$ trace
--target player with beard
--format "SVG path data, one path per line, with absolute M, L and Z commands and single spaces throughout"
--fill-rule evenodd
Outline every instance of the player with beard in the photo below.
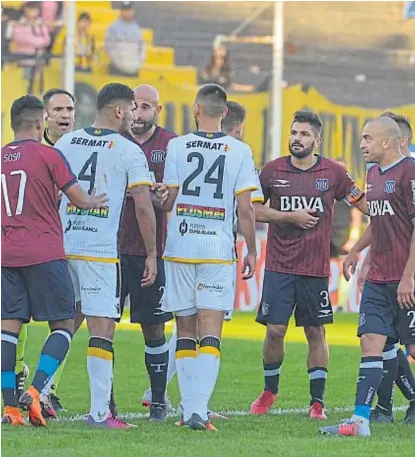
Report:
M 142 288 L 139 280 L 144 276 L 146 252 L 142 236 L 137 222 L 133 198 L 127 198 L 119 235 L 119 248 L 121 256 L 122 287 L 121 298 L 122 306 L 129 295 L 130 304 L 130 319 L 132 323 L 140 323 L 145 341 L 145 362 L 151 385 L 151 398 L 146 398 L 143 403 L 150 408 L 150 421 L 164 421 L 167 417 L 167 409 L 165 395 L 168 377 L 169 345 L 166 341 L 165 332 L 165 323 L 173 318 L 172 314 L 161 311 L 161 301 L 165 286 L 164 263 L 162 257 L 165 245 L 167 233 L 167 213 L 158 208 L 155 201 L 157 255 L 158 276 L 154 284 L 147 288 Z M 146 156 L 153 183 L 161 183 L 163 178 L 167 147 L 170 140 L 177 135 L 156 125 L 156 119 L 162 109 L 157 89 L 149 85 L 141 85 L 134 89 L 135 101 L 137 106 L 134 122 L 131 129 L 131 139 L 140 146 Z M 170 353 L 174 358 L 176 341 L 174 337 L 172 341 L 173 349 Z
M 265 386 L 263 393 L 251 404 L 251 412 L 256 415 L 266 414 L 278 397 L 280 371 L 284 356 L 284 341 L 290 318 L 294 311 L 297 326 L 303 327 L 308 343 L 307 365 L 309 374 L 311 399 L 309 413 L 310 418 L 323 420 L 327 418 L 324 409 L 324 394 L 327 375 L 328 353 L 324 325 L 334 322 L 329 293 L 330 257 L 330 243 L 332 228 L 332 217 L 335 200 L 346 200 L 363 212 L 367 213 L 367 205 L 363 194 L 357 187 L 345 168 L 336 162 L 314 154 L 321 142 L 322 122 L 316 114 L 308 111 L 299 111 L 294 114 L 289 141 L 290 156 L 281 157 L 266 164 L 259 176 L 265 199 L 271 203 L 261 214 L 261 208 L 256 208 L 257 220 L 273 222 L 272 212 L 276 210 L 288 213 L 301 208 L 314 210 L 316 220 L 305 225 L 305 230 L 291 223 L 273 224 L 269 226 L 263 291 L 256 321 L 267 326 L 263 352 L 263 362 Z

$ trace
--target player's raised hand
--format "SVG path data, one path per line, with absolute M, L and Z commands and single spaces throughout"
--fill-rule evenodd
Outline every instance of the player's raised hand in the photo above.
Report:
M 165 185 L 161 183 L 154 183 L 152 189 L 160 200 L 160 204 L 164 204 L 166 201 L 169 195 L 169 191 L 166 185 Z
M 152 285 L 155 281 L 157 276 L 157 257 L 154 255 L 150 255 L 152 256 L 147 256 L 145 262 L 145 267 L 143 275 L 141 282 L 141 286 L 144 287 L 148 287 Z
M 343 274 L 347 282 L 348 281 L 349 281 L 352 275 L 355 273 L 358 262 L 358 254 L 352 250 L 346 258 L 343 264 Z
M 256 268 L 256 254 L 250 254 L 248 253 L 245 257 L 243 261 L 242 272 L 242 279 L 245 280 L 249 279 L 254 275 Z
M 290 214 L 292 223 L 303 229 L 310 229 L 314 227 L 318 222 L 319 218 L 315 216 L 315 210 L 307 209 L 302 209 L 294 211 Z
M 404 275 L 401 280 L 398 287 L 397 294 L 397 300 L 399 305 L 401 309 L 409 309 L 415 307 L 415 280 L 413 275 Z
M 90 196 L 90 200 L 91 208 L 101 208 L 105 206 L 109 199 L 106 193 L 96 194 L 96 189 L 94 188 L 91 193 Z

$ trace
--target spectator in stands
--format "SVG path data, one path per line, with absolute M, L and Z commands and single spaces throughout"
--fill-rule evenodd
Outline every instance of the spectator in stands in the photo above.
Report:
M 95 55 L 95 37 L 91 34 L 90 29 L 92 21 L 90 14 L 86 12 L 82 12 L 78 18 L 76 39 L 75 43 L 76 53 L 76 71 L 87 72 L 92 72 L 92 65 Z
M 3 70 L 4 62 L 4 57 L 7 57 L 9 53 L 9 41 L 7 35 L 8 22 L 10 18 L 6 11 L 2 8 L 1 9 L 1 63 L 1 67 Z
M 105 47 L 111 61 L 109 68 L 110 75 L 136 76 L 144 61 L 145 55 L 145 46 L 142 31 L 136 21 L 134 6 L 133 2 L 122 2 L 120 10 L 120 16 L 115 23 L 112 24 L 107 31 Z
M 28 1 L 23 4 L 22 9 L 23 15 L 19 21 L 10 24 L 7 32 L 7 36 L 10 40 L 12 45 L 12 53 L 18 55 L 23 57 L 18 63 L 27 70 L 31 70 L 36 65 L 40 67 L 43 63 L 42 58 L 51 41 L 48 29 L 40 17 L 40 2 L 34 1 Z M 31 72 L 25 70 L 24 75 L 27 78 Z
M 43 21 L 48 28 L 51 39 L 50 45 L 48 47 L 46 51 L 47 54 L 51 54 L 53 46 L 55 39 L 63 26 L 62 14 L 63 6 L 63 2 L 59 1 L 42 1 L 40 9 L 41 13 L 40 15 Z
M 226 89 L 229 89 L 233 82 L 234 72 L 230 60 L 230 53 L 226 46 L 219 40 L 215 40 L 213 44 L 212 53 L 202 73 L 201 77 L 203 84 L 211 83 L 215 83 L 220 85 Z

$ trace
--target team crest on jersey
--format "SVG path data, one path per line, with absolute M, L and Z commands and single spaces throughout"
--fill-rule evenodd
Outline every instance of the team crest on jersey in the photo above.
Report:
M 385 182 L 384 191 L 385 192 L 390 194 L 395 192 L 395 190 L 396 182 L 393 180 Z
M 161 150 L 154 150 L 151 152 L 151 156 L 150 161 L 154 163 L 164 163 L 165 161 L 165 152 Z
M 329 186 L 329 184 L 328 179 L 316 179 L 315 188 L 319 191 L 324 192 L 328 190 Z

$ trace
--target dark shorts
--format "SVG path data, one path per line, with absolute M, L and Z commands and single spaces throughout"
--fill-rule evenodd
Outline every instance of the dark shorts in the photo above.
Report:
M 122 280 L 121 295 L 121 313 L 122 315 L 126 297 L 130 295 L 130 319 L 132 323 L 149 324 L 163 323 L 172 319 L 174 315 L 165 312 L 160 309 L 165 286 L 165 278 L 164 263 L 162 259 L 158 258 L 157 261 L 158 274 L 155 283 L 149 287 L 141 288 L 141 281 L 145 267 L 145 257 L 133 255 L 121 255 L 121 276 Z
M 316 277 L 295 275 L 270 271 L 265 271 L 262 296 L 257 316 L 257 322 L 264 324 L 271 324 L 288 325 L 290 319 L 294 311 L 295 316 L 296 326 L 304 327 L 324 325 L 333 323 L 333 313 L 329 293 L 329 278 Z
M 415 344 L 415 309 L 401 309 L 398 304 L 397 299 L 397 295 L 398 283 L 389 283 L 383 284 L 366 281 L 364 285 L 359 312 L 359 319 L 358 336 L 370 333 L 384 335 L 388 337 L 388 342 L 392 343 L 400 341 L 403 345 Z
M 75 318 L 75 300 L 73 287 L 67 263 L 64 259 L 31 266 L 21 267 L 2 267 L 1 276 L 2 282 L 1 287 L 2 295 L 1 299 L 2 303 L 1 319 L 18 319 L 28 323 L 32 317 L 34 321 L 55 321 Z

